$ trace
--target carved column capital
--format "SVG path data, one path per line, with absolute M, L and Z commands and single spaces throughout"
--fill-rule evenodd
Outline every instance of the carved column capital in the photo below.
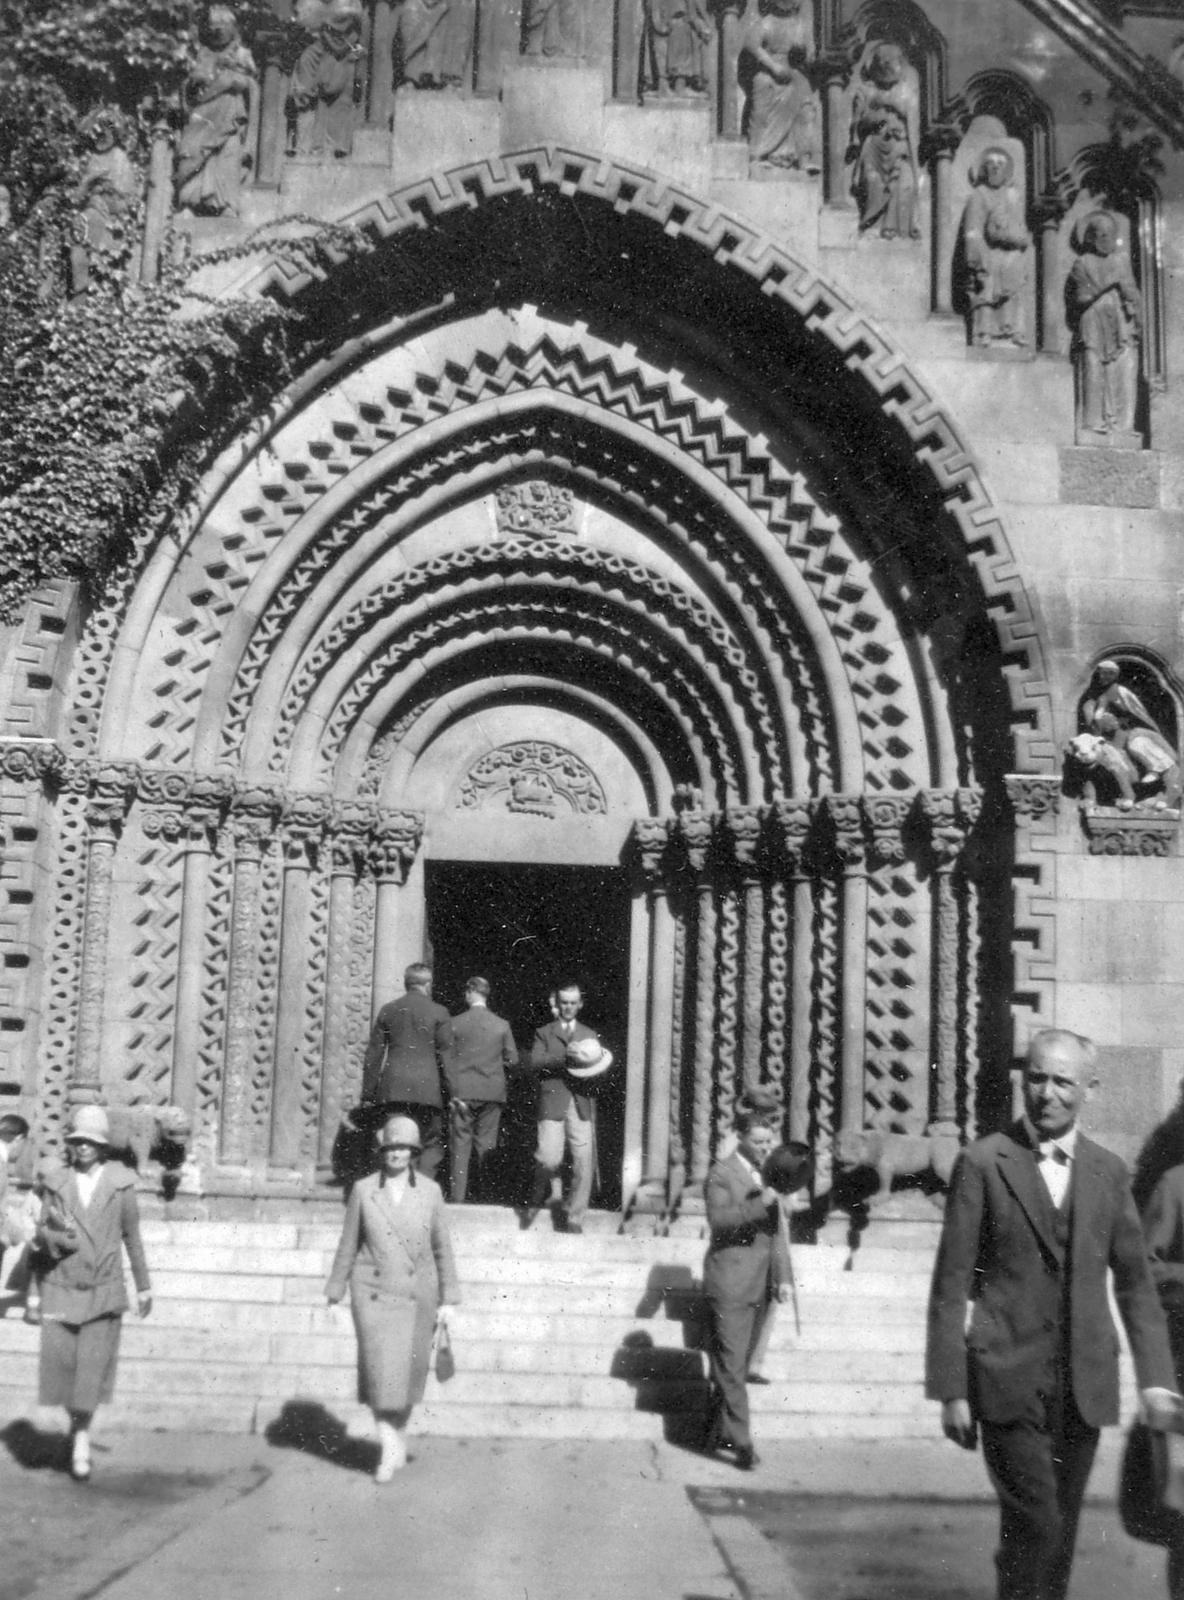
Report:
M 280 796 L 273 790 L 264 786 L 236 785 L 231 805 L 230 824 L 235 844 L 236 861 L 259 862 L 273 833 L 281 807 Z
M 701 809 L 681 811 L 677 824 L 678 836 L 684 850 L 688 868 L 697 882 L 706 878 L 714 837 L 714 823 L 712 815 Z
M 296 867 L 307 867 L 311 856 L 322 839 L 330 813 L 330 800 L 328 796 L 312 794 L 291 794 L 285 797 L 280 818 L 280 830 L 282 835 L 285 865 Z
M 174 769 L 146 767 L 139 769 L 137 776 L 136 794 L 139 801 L 149 806 L 181 806 L 189 800 L 193 782 L 193 774 Z
M 759 860 L 764 828 L 763 812 L 757 807 L 734 806 L 726 808 L 723 818 L 725 835 L 728 841 L 733 863 L 743 879 L 756 879 L 759 875 Z
M 929 128 L 920 143 L 919 154 L 921 161 L 927 164 L 933 161 L 952 161 L 964 137 L 963 130 L 955 123 L 936 123 Z
M 139 772 L 136 762 L 113 761 L 91 764 L 88 769 L 87 796 L 85 815 L 93 838 L 113 843 L 117 839 L 132 798 L 136 791 Z
M 959 807 L 958 791 L 926 790 L 919 795 L 918 809 L 928 828 L 928 840 L 938 872 L 951 871 L 966 844 L 966 832 L 964 818 Z
M 1061 778 L 1049 775 L 1009 774 L 1005 778 L 1006 791 L 1016 818 L 1034 821 L 1056 815 L 1059 811 L 1061 794 Z
M 863 807 L 870 838 L 870 853 L 874 864 L 884 864 L 903 861 L 905 856 L 903 831 L 913 803 L 913 796 L 906 794 L 864 796 Z
M 639 817 L 634 820 L 631 838 L 633 856 L 638 870 L 643 879 L 652 884 L 662 876 L 670 834 L 670 824 L 666 819 L 650 817 Z
M 0 736 L 0 778 L 21 782 L 36 781 L 42 782 L 59 780 L 65 769 L 66 759 L 63 751 L 55 741 L 49 739 Z
M 805 864 L 813 822 L 814 808 L 807 799 L 788 798 L 777 801 L 773 809 L 773 827 L 780 863 L 788 878 L 795 879 L 805 875 Z
M 378 883 L 404 883 L 420 846 L 423 830 L 423 817 L 417 813 L 404 811 L 379 812 L 371 840 L 371 860 L 375 878 Z
M 834 831 L 834 847 L 840 863 L 846 872 L 857 873 L 866 868 L 866 845 L 862 797 L 857 795 L 829 794 L 825 797 L 824 806 Z
M 356 877 L 368 859 L 368 847 L 378 814 L 376 805 L 371 801 L 346 800 L 334 802 L 330 810 L 327 825 L 331 875 L 335 877 Z

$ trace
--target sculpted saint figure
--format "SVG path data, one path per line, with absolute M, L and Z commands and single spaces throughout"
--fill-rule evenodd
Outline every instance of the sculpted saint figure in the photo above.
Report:
M 810 56 L 809 16 L 804 16 L 802 0 L 761 0 L 760 14 L 755 21 L 742 49 L 742 67 L 751 71 L 751 93 L 748 112 L 748 135 L 750 164 L 802 170 L 814 173 L 822 170 L 817 99 L 802 68 Z
M 292 75 L 290 95 L 296 114 L 297 131 L 296 152 L 300 155 L 319 155 L 329 152 L 338 157 L 350 155 L 357 118 L 357 103 L 361 93 L 361 50 L 362 12 L 360 0 L 333 0 L 312 42 L 302 51 Z
M 101 107 L 87 115 L 79 129 L 90 147 L 74 194 L 77 233 L 69 252 L 70 291 L 76 296 L 86 292 L 97 252 L 114 255 L 122 246 L 124 223 L 134 208 L 140 191 L 140 179 L 124 145 L 127 134 L 122 117 L 113 109 Z
M 1069 275 L 1066 294 L 1070 323 L 1073 331 L 1072 350 L 1076 379 L 1078 432 L 1083 435 L 1129 433 L 1135 429 L 1141 308 L 1141 294 L 1124 254 L 1119 249 L 1118 220 L 1110 213 L 1098 210 L 1087 217 L 1079 229 L 1079 255 Z
M 975 187 L 964 211 L 963 229 L 973 345 L 984 347 L 997 344 L 1026 345 L 1025 308 L 1031 238 L 1022 214 L 1020 199 L 1013 185 L 1014 161 L 1008 152 L 994 146 L 985 150 L 971 179 Z
M 176 205 L 204 215 L 237 214 L 245 171 L 250 161 L 245 143 L 258 76 L 251 55 L 242 44 L 234 14 L 228 7 L 213 6 L 207 16 L 203 43 L 198 49 L 185 90 L 188 119 L 179 139 L 176 162 Z
M 422 89 L 459 88 L 467 82 L 471 63 L 475 17 L 472 0 L 403 0 L 398 17 L 400 81 Z
M 1081 732 L 1070 742 L 1069 751 L 1085 769 L 1106 771 L 1115 781 L 1119 790 L 1118 806 L 1125 810 L 1136 804 L 1149 804 L 1159 809 L 1180 807 L 1181 775 L 1177 751 L 1136 691 L 1121 682 L 1121 666 L 1109 657 L 1098 662 L 1080 712 Z
M 708 62 L 707 52 L 713 34 L 705 0 L 647 0 L 648 57 L 653 78 L 662 93 L 672 95 L 702 95 L 707 91 Z
M 577 56 L 580 52 L 581 42 L 580 18 L 581 0 L 530 0 L 526 12 L 526 55 L 533 57 Z
M 859 208 L 861 231 L 877 228 L 884 238 L 918 238 L 917 203 L 918 177 L 916 155 L 919 112 L 915 85 L 910 82 L 906 59 L 898 44 L 878 43 L 864 66 L 853 103 L 849 155 L 855 163 L 851 186 Z

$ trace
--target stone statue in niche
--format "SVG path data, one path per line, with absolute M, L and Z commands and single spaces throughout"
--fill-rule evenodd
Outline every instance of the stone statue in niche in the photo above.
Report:
M 708 92 L 708 51 L 713 35 L 705 0 L 647 0 L 646 19 L 646 49 L 649 77 L 662 96 L 701 96 Z
M 314 3 L 298 11 L 299 20 L 316 35 L 299 57 L 291 77 L 290 98 L 296 116 L 296 154 L 306 156 L 332 155 L 343 158 L 351 154 L 363 85 L 362 38 L 363 11 L 359 0 L 333 0 L 327 7 Z
M 859 209 L 861 231 L 877 230 L 882 238 L 920 238 L 917 210 L 918 182 L 919 96 L 914 74 L 900 46 L 889 42 L 875 45 L 861 71 L 853 103 L 848 157 L 853 160 L 852 190 Z
M 761 0 L 758 16 L 753 21 L 741 51 L 741 74 L 748 87 L 747 125 L 750 167 L 820 172 L 821 168 L 821 145 L 818 100 L 804 69 L 812 52 L 810 16 L 802 0 Z
M 1014 186 L 1014 160 L 1009 152 L 996 146 L 985 150 L 970 177 L 974 188 L 962 217 L 972 344 L 979 347 L 998 345 L 1023 347 L 1027 344 L 1026 303 L 1032 240 L 1024 220 L 1020 198 Z
M 1123 443 L 1137 448 L 1142 441 L 1135 432 L 1142 298 L 1127 258 L 1121 250 L 1118 218 L 1104 210 L 1088 214 L 1074 233 L 1078 256 L 1066 284 L 1066 303 L 1072 335 L 1072 354 L 1075 374 L 1077 443 Z
M 73 197 L 76 211 L 76 232 L 68 254 L 70 294 L 77 296 L 86 292 L 99 257 L 117 258 L 126 248 L 125 225 L 135 209 L 140 193 L 140 177 L 127 149 L 131 135 L 122 115 L 114 108 L 100 107 L 86 116 L 79 127 L 82 138 L 89 147 Z
M 1095 798 L 1093 776 L 1097 772 L 1108 774 L 1118 788 L 1118 808 L 1128 810 L 1137 805 L 1148 805 L 1157 810 L 1180 808 L 1182 776 L 1177 752 L 1136 691 L 1121 682 L 1120 663 L 1108 658 L 1098 663 L 1080 711 L 1081 730 L 1069 744 L 1068 752 L 1086 772 L 1091 799 Z
M 398 82 L 422 89 L 460 89 L 468 83 L 471 70 L 475 20 L 473 0 L 403 0 L 398 12 Z
M 581 26 L 581 0 L 527 0 L 525 11 L 525 54 L 531 58 L 578 57 L 582 47 Z
M 258 81 L 254 61 L 241 40 L 235 16 L 228 7 L 211 7 L 185 89 L 187 120 L 178 142 L 175 177 L 177 207 L 202 215 L 238 215 L 242 183 L 250 160 L 247 148 L 247 132 Z

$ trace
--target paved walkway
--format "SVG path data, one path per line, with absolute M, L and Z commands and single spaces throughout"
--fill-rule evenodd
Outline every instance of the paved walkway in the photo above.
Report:
M 83 1541 L 82 1563 L 43 1574 L 37 1600 L 159 1600 L 162 1594 L 197 1600 L 385 1600 L 405 1596 L 433 1600 L 890 1600 L 920 1600 L 921 1594 L 990 1600 L 993 1528 L 980 1461 L 941 1444 L 784 1444 L 765 1447 L 761 1468 L 751 1477 L 668 1444 L 425 1438 L 413 1441 L 412 1464 L 387 1487 L 372 1482 L 373 1451 L 324 1422 L 295 1441 L 172 1434 L 98 1436 L 95 1479 L 87 1488 L 8 1457 L 0 1458 L 0 1498 L 12 1507 L 14 1487 L 33 1485 L 43 1539 L 53 1541 L 55 1515 L 68 1523 L 107 1493 L 142 1494 L 141 1516 Z M 1092 1508 L 1071 1600 L 1161 1600 L 1163 1554 L 1125 1540 L 1109 1507 Z M 189 1492 L 151 1496 L 152 1476 L 174 1479 L 186 1472 Z M 1113 1447 L 1095 1474 L 1094 1488 L 1104 1495 L 1113 1488 Z M 31 1592 L 0 1579 L 0 1597 Z

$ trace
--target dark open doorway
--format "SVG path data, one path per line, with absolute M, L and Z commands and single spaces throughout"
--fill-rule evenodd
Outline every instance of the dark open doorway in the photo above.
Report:
M 600 1183 L 592 1204 L 614 1210 L 620 1203 L 628 997 L 630 897 L 625 873 L 620 869 L 515 864 L 497 865 L 428 861 L 426 883 L 428 942 L 435 973 L 434 996 L 454 1014 L 463 1008 L 463 982 L 474 973 L 487 977 L 493 987 L 492 1009 L 508 1019 L 524 1059 L 537 1027 L 549 1021 L 548 992 L 565 981 L 579 981 L 586 997 L 581 1019 L 597 1031 L 617 1058 L 611 1078 L 598 1099 L 597 1126 Z M 533 1080 L 520 1074 L 510 1086 L 490 1199 L 511 1205 L 523 1202 L 528 1191 L 535 1141 L 535 1100 Z

